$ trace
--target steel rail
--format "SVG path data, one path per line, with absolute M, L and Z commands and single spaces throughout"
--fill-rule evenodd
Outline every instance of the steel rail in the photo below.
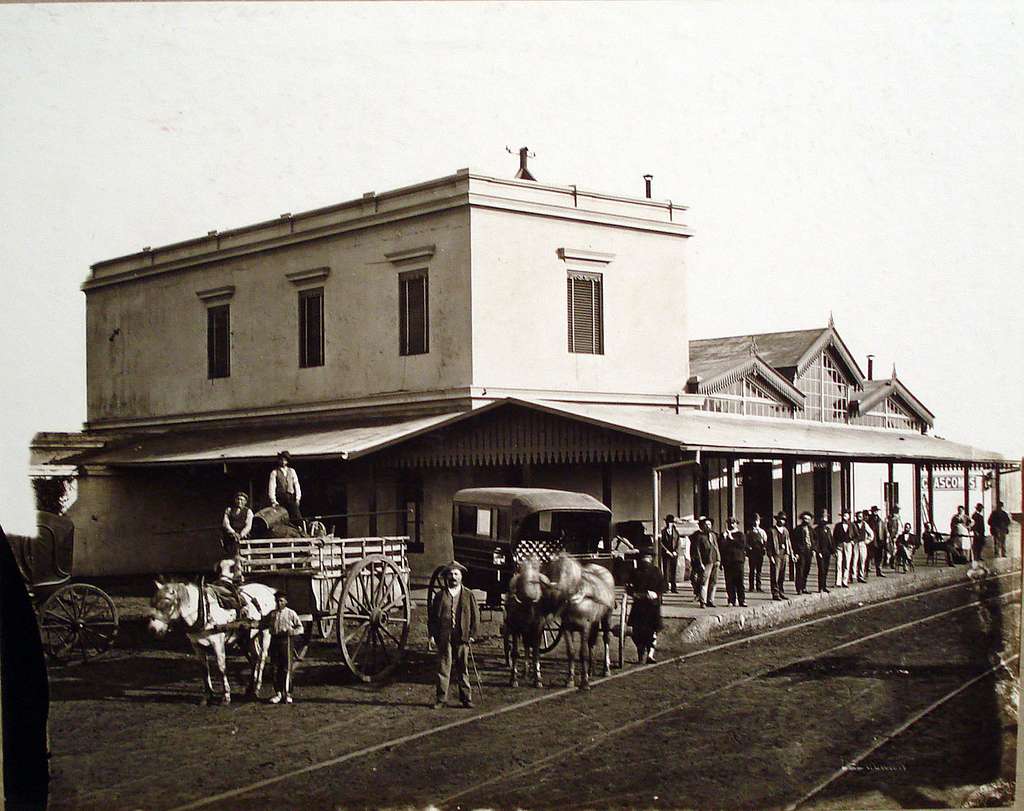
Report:
M 540 703 L 576 693 L 576 687 L 566 687 L 517 702 L 385 741 L 357 750 L 275 775 L 174 807 L 169 811 L 188 811 L 247 794 L 304 774 L 308 774 L 453 729 Z M 932 594 L 975 585 L 979 581 L 969 580 L 944 585 L 859 606 L 840 613 L 830 614 L 708 647 L 596 679 L 591 683 L 596 687 L 606 682 L 634 675 L 743 644 L 747 644 L 821 623 L 836 620 L 893 603 L 920 598 Z M 1021 569 L 991 576 L 990 580 L 1001 580 L 1008 577 L 1021 577 Z M 345 722 L 319 727 L 318 734 Z

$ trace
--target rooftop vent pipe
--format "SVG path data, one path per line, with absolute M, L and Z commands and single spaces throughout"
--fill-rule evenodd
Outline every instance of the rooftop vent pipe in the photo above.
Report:
M 535 157 L 535 153 L 531 153 L 527 147 L 523 147 L 518 150 L 520 164 L 519 169 L 515 175 L 516 179 L 536 181 L 536 179 L 529 170 L 527 165 L 529 157 Z M 506 151 L 513 155 L 512 150 L 506 146 Z
M 645 183 L 645 195 L 647 199 L 651 199 L 652 195 L 652 187 L 653 175 L 649 174 L 643 175 Z
M 867 377 L 868 381 L 873 380 L 873 371 L 874 355 L 870 353 L 867 357 Z

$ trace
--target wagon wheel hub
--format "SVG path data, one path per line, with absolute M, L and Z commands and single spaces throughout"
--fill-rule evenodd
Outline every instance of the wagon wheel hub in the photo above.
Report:
M 378 607 L 374 607 L 370 612 L 369 619 L 370 624 L 375 627 L 379 627 L 387 622 L 387 613 Z

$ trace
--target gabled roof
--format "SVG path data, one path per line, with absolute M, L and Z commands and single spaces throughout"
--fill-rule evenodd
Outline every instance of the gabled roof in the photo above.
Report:
M 909 390 L 896 376 L 894 371 L 891 379 L 864 381 L 864 393 L 851 401 L 855 406 L 859 414 L 864 415 L 874 406 L 888 397 L 893 396 L 897 398 L 926 424 L 930 427 L 934 424 L 934 414 L 915 396 Z
M 848 372 L 858 386 L 864 382 L 864 375 L 853 356 L 831 322 L 826 328 L 753 334 L 696 340 L 690 342 L 691 373 L 710 378 L 719 376 L 745 360 L 750 353 L 751 343 L 755 346 L 757 356 L 791 381 L 803 371 L 825 347 L 832 346 L 847 368 Z
M 804 403 L 803 393 L 778 372 L 764 359 L 753 345 L 749 343 L 745 358 L 739 359 L 728 359 L 730 363 L 722 362 L 716 366 L 694 365 L 693 346 L 691 342 L 690 369 L 697 379 L 694 389 L 697 393 L 710 393 L 745 377 L 754 375 L 759 378 L 782 399 L 797 407 L 802 407 Z

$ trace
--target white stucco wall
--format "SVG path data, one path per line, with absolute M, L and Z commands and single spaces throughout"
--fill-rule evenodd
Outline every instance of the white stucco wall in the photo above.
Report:
M 688 326 L 684 237 L 634 230 L 606 225 L 474 208 L 471 215 L 473 279 L 473 379 L 476 386 L 567 391 L 666 393 L 680 392 L 688 376 Z M 569 353 L 567 343 L 567 263 L 558 255 L 559 248 L 580 249 L 615 255 L 609 264 L 595 263 L 590 269 L 603 275 L 604 325 L 604 355 Z
M 87 297 L 88 418 L 91 424 L 112 419 L 154 418 L 283 406 L 301 407 L 381 393 L 431 391 L 470 383 L 470 339 L 468 210 L 463 207 L 318 241 L 310 241 L 162 275 L 89 290 Z M 403 357 L 399 353 L 398 316 L 398 272 L 427 267 L 429 274 L 430 353 Z M 207 379 L 207 305 L 196 292 L 231 285 L 231 374 L 228 378 Z M 298 290 L 322 285 L 324 289 L 325 366 L 301 369 L 298 365 Z M 397 267 L 384 254 L 434 244 L 433 257 Z M 328 267 L 331 273 L 321 282 L 297 286 L 286 278 L 286 273 Z

